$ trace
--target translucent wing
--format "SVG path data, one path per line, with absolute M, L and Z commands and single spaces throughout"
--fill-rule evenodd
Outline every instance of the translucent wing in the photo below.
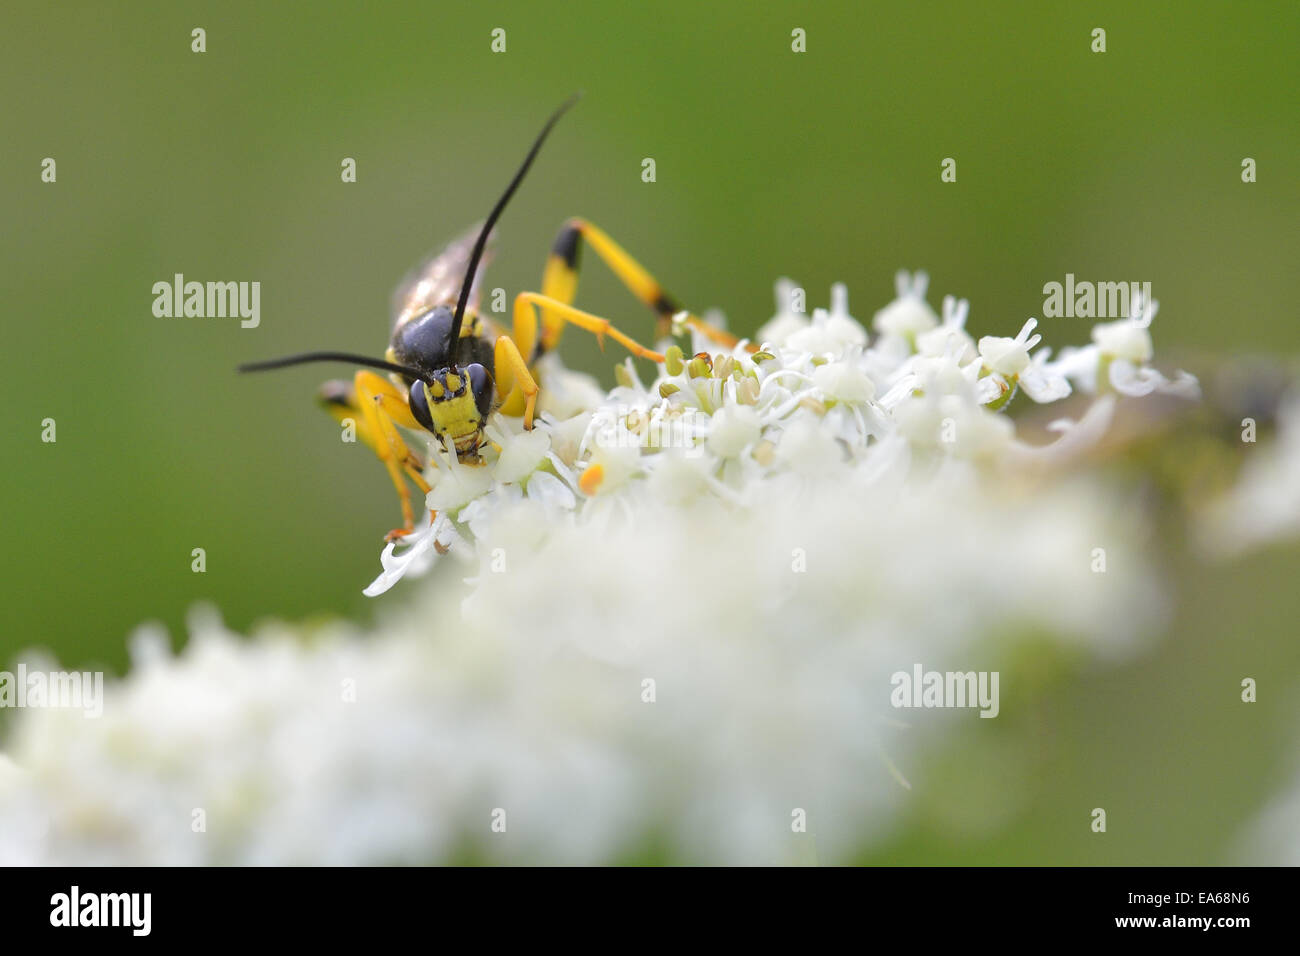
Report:
M 455 305 L 458 299 L 462 280 L 468 266 L 472 249 L 483 223 L 479 223 L 450 243 L 444 249 L 430 257 L 408 275 L 395 291 L 392 301 L 392 311 L 395 328 L 438 305 Z M 472 310 L 477 308 L 479 283 L 492 256 L 492 242 L 495 232 L 490 237 L 477 271 L 467 308 Z

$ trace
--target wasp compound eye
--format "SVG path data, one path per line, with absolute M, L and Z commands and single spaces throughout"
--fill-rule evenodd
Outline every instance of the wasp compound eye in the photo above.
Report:
M 429 409 L 427 385 L 423 380 L 418 380 L 412 383 L 409 392 L 409 406 L 415 419 L 430 432 L 435 432 L 434 423 Z
M 482 364 L 471 364 L 465 368 L 464 373 L 468 378 L 470 390 L 481 419 L 485 421 L 491 409 L 494 391 L 492 376 Z

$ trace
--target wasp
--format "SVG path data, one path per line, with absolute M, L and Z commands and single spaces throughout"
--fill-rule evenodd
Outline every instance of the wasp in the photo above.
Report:
M 328 381 L 319 392 L 320 403 L 340 422 L 353 421 L 357 435 L 382 461 L 398 493 L 404 525 L 388 534 L 389 541 L 412 532 L 415 524 L 407 478 L 425 495 L 431 490 L 424 476 L 426 461 L 408 446 L 401 430 L 430 432 L 461 464 L 481 465 L 487 420 L 494 412 L 523 417 L 523 428 L 532 429 L 539 388 L 535 375 L 538 360 L 557 346 L 564 328 L 571 324 L 594 334 L 603 348 L 606 337 L 613 339 L 635 356 L 661 363 L 666 358 L 616 329 L 609 320 L 574 308 L 580 251 L 584 241 L 636 297 L 656 313 L 661 337 L 677 324 L 697 329 L 720 345 L 735 346 L 737 339 L 683 310 L 663 290 L 658 282 L 605 233 L 584 219 L 568 219 L 554 242 L 543 272 L 541 292 L 521 291 L 513 302 L 512 329 L 507 333 L 479 310 L 478 280 L 495 226 L 557 121 L 579 98 L 575 94 L 551 115 L 484 223 L 461 236 L 416 269 L 394 294 L 392 335 L 383 360 L 336 350 L 311 352 L 240 365 L 240 372 L 264 371 L 317 362 L 345 362 L 360 367 L 351 381 Z

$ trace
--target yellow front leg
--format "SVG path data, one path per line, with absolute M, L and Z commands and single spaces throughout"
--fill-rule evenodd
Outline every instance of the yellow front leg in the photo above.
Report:
M 393 384 L 372 372 L 361 370 L 354 377 L 355 403 L 365 422 L 364 434 L 372 448 L 385 466 L 398 493 L 404 522 L 403 527 L 388 533 L 389 540 L 411 533 L 414 527 L 414 518 L 409 489 L 403 479 L 405 473 L 426 496 L 431 489 L 415 465 L 418 461 L 406 445 L 397 429 L 395 422 L 406 427 L 419 427 L 412 415 L 404 397 Z
M 381 444 L 387 445 L 387 439 L 381 434 L 375 434 L 370 424 L 370 418 L 363 413 L 356 399 L 356 388 L 353 382 L 333 380 L 323 384 L 318 393 L 318 401 L 339 424 L 351 424 L 357 437 L 378 456 L 382 457 Z M 409 407 L 397 398 L 398 392 L 381 394 L 381 409 L 403 427 L 419 428 L 418 424 L 405 424 L 410 415 Z M 404 471 L 416 481 L 422 481 L 424 464 L 420 457 L 408 449 L 406 458 L 402 465 Z
M 517 345 L 509 336 L 501 335 L 495 341 L 494 361 L 497 378 L 496 386 L 503 403 L 503 409 L 509 415 L 518 402 L 518 396 L 522 395 L 524 403 L 524 429 L 532 429 L 538 386 L 521 354 Z

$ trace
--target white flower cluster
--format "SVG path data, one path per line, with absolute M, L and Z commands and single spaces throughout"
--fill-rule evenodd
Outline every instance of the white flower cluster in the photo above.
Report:
M 875 315 L 876 342 L 849 313 L 845 286 L 834 286 L 830 310 L 817 309 L 811 318 L 790 310 L 796 288 L 788 279 L 777 284 L 777 315 L 759 330 L 757 351 L 746 342 L 721 352 L 697 331 L 693 359 L 672 348 L 657 380 L 645 387 L 628 359 L 618 370 L 619 385 L 606 395 L 588 378 L 565 370 L 551 358 L 544 372 L 543 413 L 537 428 L 527 433 L 499 418 L 488 432 L 500 454 L 485 467 L 466 467 L 434 448 L 428 520 L 420 531 L 384 548 L 381 574 L 365 591 L 375 597 L 406 575 L 427 571 L 439 552 L 450 548 L 464 557 L 503 508 L 524 498 L 544 506 L 552 519 L 590 521 L 643 497 L 680 502 L 701 495 L 750 509 L 778 475 L 855 474 L 911 483 L 978 466 L 1017 474 L 1038 465 L 1060 465 L 1087 449 L 1107 428 L 1116 395 L 1143 396 L 1158 390 L 1194 399 L 1199 394 L 1195 378 L 1182 371 L 1171 381 L 1152 366 L 1151 324 L 1159 303 L 1135 300 L 1131 318 L 1095 326 L 1088 347 L 1064 349 L 1054 362 L 1047 347 L 1030 355 L 1041 339 L 1031 318 L 1014 338 L 983 336 L 976 342 L 965 330 L 968 302 L 945 297 L 942 321 L 924 299 L 927 276 L 898 273 L 896 300 Z M 1013 421 L 1001 413 L 1018 389 L 1040 404 L 1067 398 L 1077 389 L 1098 398 L 1078 423 L 1062 419 L 1051 426 L 1061 437 L 1038 448 L 1018 439 Z
M 462 860 L 585 862 L 651 859 L 685 862 L 844 862 L 872 841 L 904 794 L 910 758 L 948 723 L 891 707 L 891 674 L 919 663 L 942 670 L 997 670 L 1000 651 L 1023 637 L 1071 642 L 1091 654 L 1120 654 L 1160 624 L 1163 603 L 1143 555 L 1142 521 L 1089 472 L 1081 455 L 1108 423 L 1116 392 L 1192 388 L 1186 376 L 1168 382 L 1150 367 L 1149 307 L 1135 319 L 1097 327 L 1092 345 L 1049 360 L 1030 324 L 1015 338 L 969 337 L 965 302 L 945 301 L 942 320 L 923 300 L 924 278 L 901 277 L 899 298 L 875 316 L 876 341 L 850 316 L 843 287 L 811 318 L 789 311 L 789 284 L 778 287 L 778 313 L 759 334 L 760 347 L 672 352 L 658 379 L 644 386 L 627 363 L 610 393 L 555 365 L 542 370 L 547 409 L 532 433 L 498 418 L 491 429 L 500 454 L 482 468 L 441 459 L 428 502 L 437 520 L 386 553 L 372 595 L 431 566 L 440 541 L 458 559 L 434 571 L 368 635 L 342 624 L 308 636 L 278 625 L 244 640 L 203 618 L 178 658 L 141 638 L 131 675 L 108 688 L 100 721 L 56 711 L 26 712 L 16 721 L 0 776 L 0 863 L 417 863 Z M 1031 445 L 1001 410 L 1018 388 L 1040 402 L 1100 390 L 1077 421 L 1058 421 L 1055 442 Z

